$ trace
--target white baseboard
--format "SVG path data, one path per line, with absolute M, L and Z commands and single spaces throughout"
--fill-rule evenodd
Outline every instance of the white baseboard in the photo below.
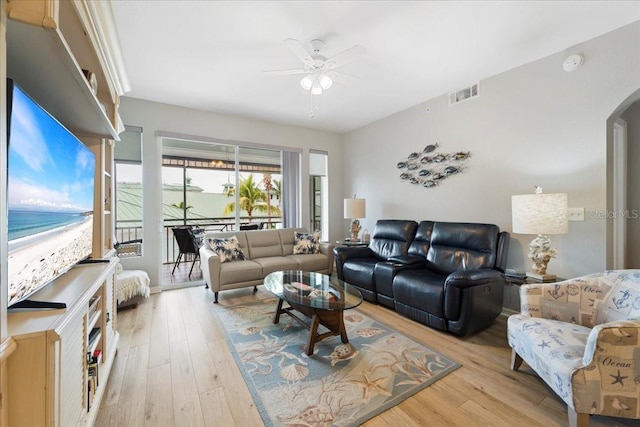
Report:
M 197 280 L 199 281 L 195 281 L 175 284 L 163 285 L 162 287 L 158 287 L 159 291 L 158 292 L 184 288 L 191 287 L 203 286 L 203 288 L 205 284 L 204 280 Z
M 503 307 L 502 311 L 500 315 L 501 316 L 508 317 L 514 314 L 519 314 L 519 312 L 508 308 Z

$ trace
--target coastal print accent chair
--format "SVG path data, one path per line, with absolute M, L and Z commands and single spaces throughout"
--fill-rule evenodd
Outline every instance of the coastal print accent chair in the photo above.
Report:
M 552 389 L 568 406 L 569 425 L 574 426 L 588 426 L 590 414 L 640 419 L 640 270 L 612 270 L 555 283 L 523 285 L 520 290 L 521 304 L 521 313 L 508 317 L 508 341 L 512 349 L 511 368 L 516 371 L 524 360 Z

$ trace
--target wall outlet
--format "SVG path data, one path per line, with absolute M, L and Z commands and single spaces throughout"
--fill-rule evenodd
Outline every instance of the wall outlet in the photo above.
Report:
M 582 207 L 578 208 L 568 208 L 567 211 L 567 215 L 568 221 L 584 221 L 585 219 L 585 209 Z

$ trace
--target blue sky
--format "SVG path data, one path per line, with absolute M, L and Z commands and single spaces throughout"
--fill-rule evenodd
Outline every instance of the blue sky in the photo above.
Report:
M 18 88 L 14 87 L 8 161 L 9 165 L 8 180 L 8 204 L 10 209 L 31 209 L 55 211 L 93 211 L 93 201 L 95 156 L 90 150 L 29 98 Z

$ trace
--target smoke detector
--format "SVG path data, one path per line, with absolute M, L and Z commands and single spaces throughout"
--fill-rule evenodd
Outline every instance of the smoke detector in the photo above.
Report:
M 563 70 L 567 72 L 571 72 L 576 70 L 583 64 L 584 60 L 583 56 L 579 54 L 575 54 L 568 57 L 567 57 L 563 63 Z

